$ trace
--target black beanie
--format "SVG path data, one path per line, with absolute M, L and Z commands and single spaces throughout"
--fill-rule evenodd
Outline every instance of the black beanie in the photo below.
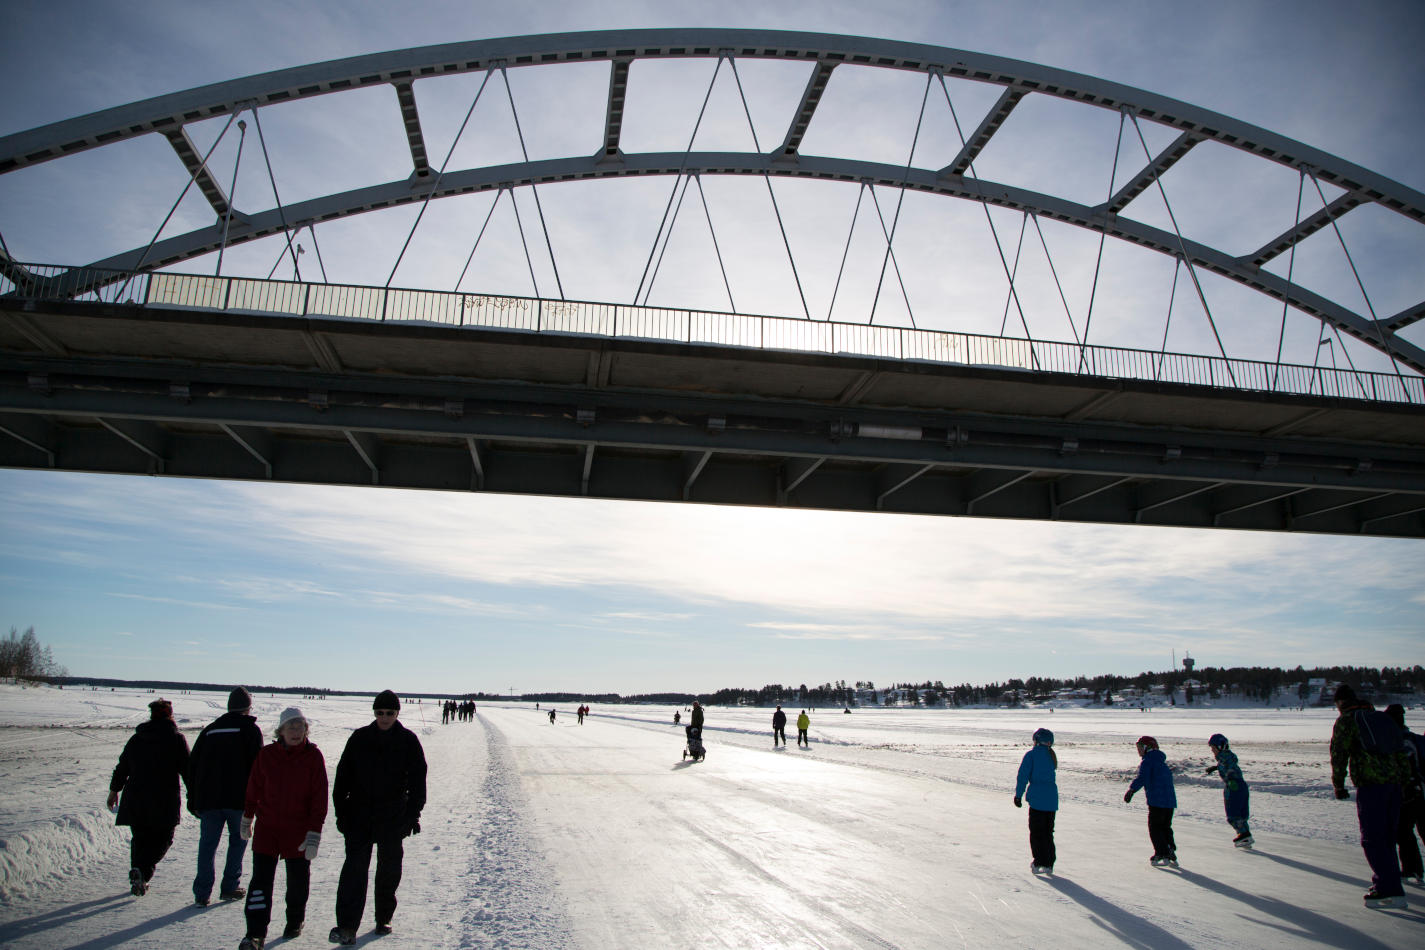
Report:
M 1345 702 L 1356 702 L 1358 699 L 1357 695 L 1353 689 L 1349 684 L 1342 683 L 1337 689 L 1334 695 L 1334 702 L 1338 703 Z
M 396 694 L 390 690 L 384 690 L 375 697 L 373 704 L 373 709 L 380 709 L 399 710 L 400 706 L 400 701 Z
M 250 709 L 252 705 L 252 701 L 250 693 L 243 686 L 238 686 L 232 690 L 228 698 L 227 707 L 227 711 L 244 711 Z
M 1404 717 L 1404 710 L 1401 704 L 1389 704 L 1384 711 L 1402 730 L 1405 726 Z

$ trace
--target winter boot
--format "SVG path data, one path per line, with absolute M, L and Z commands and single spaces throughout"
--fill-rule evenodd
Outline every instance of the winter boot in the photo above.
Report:
M 378 921 L 375 923 L 374 932 L 378 935 L 390 935 L 392 932 L 392 927 L 389 921 Z
M 243 899 L 246 895 L 246 890 L 240 886 L 230 891 L 221 891 L 220 898 L 225 901 L 230 901 Z
M 141 870 L 137 868 L 131 868 L 129 875 L 130 891 L 133 896 L 141 896 L 145 894 L 147 889 L 147 885 L 143 878 Z
M 289 923 L 285 928 L 282 935 L 284 939 L 293 939 L 297 937 L 302 933 L 303 927 L 303 922 L 299 922 L 293 923 Z
M 1031 864 L 1031 872 L 1037 875 L 1040 874 L 1052 874 L 1053 869 L 1051 865 L 1047 865 Z
M 339 927 L 333 927 L 329 934 L 329 942 L 334 944 L 347 945 L 354 945 L 356 934 L 354 929 L 350 929 Z
M 238 950 L 263 950 L 265 937 L 245 936 L 239 945 Z

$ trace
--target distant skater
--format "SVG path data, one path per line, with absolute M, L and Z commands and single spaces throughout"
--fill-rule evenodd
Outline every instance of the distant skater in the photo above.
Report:
M 779 738 L 781 746 L 785 748 L 785 729 L 787 718 L 785 713 L 780 705 L 778 705 L 772 717 L 772 723 L 774 738 L 774 749 L 778 744 Z
M 681 711 L 675 711 L 673 719 L 675 726 L 679 725 L 681 721 Z
M 135 896 L 145 895 L 156 867 L 171 845 L 180 817 L 180 782 L 186 786 L 188 782 L 189 746 L 174 722 L 172 704 L 163 698 L 149 702 L 150 720 L 140 724 L 127 742 L 112 775 L 107 803 L 111 811 L 117 807 L 116 825 L 131 827 L 131 868 L 129 872 L 130 891 Z
M 1054 827 L 1058 803 L 1058 793 L 1056 781 L 1057 757 L 1053 749 L 1054 734 L 1046 728 L 1038 728 L 1032 736 L 1033 746 L 1023 757 L 1018 771 L 1014 801 L 1015 807 L 1022 807 L 1024 798 L 1028 797 L 1029 807 L 1028 823 L 1032 858 L 1031 871 L 1036 874 L 1052 874 L 1055 861 Z
M 1227 738 L 1221 734 L 1213 734 L 1207 742 L 1216 759 L 1216 764 L 1206 769 L 1206 774 L 1218 773 L 1224 782 L 1224 804 L 1227 820 L 1238 833 L 1232 842 L 1238 847 L 1252 847 L 1254 840 L 1249 829 L 1249 792 L 1236 755 L 1229 749 Z
M 797 740 L 799 747 L 804 746 L 809 748 L 808 730 L 810 724 L 810 720 L 806 710 L 802 710 L 796 722 L 798 733 Z
M 1135 745 L 1141 760 L 1138 774 L 1125 793 L 1123 802 L 1128 803 L 1137 790 L 1144 789 L 1148 805 L 1148 824 L 1150 839 L 1155 851 L 1149 861 L 1155 866 L 1178 867 L 1172 824 L 1173 815 L 1177 805 L 1173 778 L 1164 754 L 1152 736 L 1142 736 Z
M 1402 801 L 1397 840 L 1403 879 L 1417 886 L 1425 884 L 1420 851 L 1416 838 L 1425 839 L 1425 787 L 1425 737 L 1410 732 L 1405 724 L 1403 707 L 1399 704 L 1390 704 L 1385 711 L 1400 728 L 1404 736 L 1407 757 L 1410 765 L 1408 779 L 1402 786 Z
M 551 724 L 556 723 L 556 713 L 555 709 L 551 708 L 548 712 L 548 718 Z

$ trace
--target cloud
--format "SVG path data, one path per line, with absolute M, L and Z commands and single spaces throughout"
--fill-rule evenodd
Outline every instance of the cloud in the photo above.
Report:
M 139 594 L 128 592 L 116 592 L 110 591 L 107 596 L 150 602 L 197 608 L 205 610 L 241 610 L 246 608 L 237 605 L 214 602 L 193 601 L 161 596 Z

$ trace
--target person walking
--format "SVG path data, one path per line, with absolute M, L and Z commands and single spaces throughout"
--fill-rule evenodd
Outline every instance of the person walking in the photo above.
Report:
M 810 724 L 810 720 L 806 710 L 802 710 L 797 718 L 796 723 L 798 733 L 797 740 L 799 747 L 805 746 L 809 748 L 808 730 Z
M 1032 858 L 1031 871 L 1035 874 L 1052 874 L 1056 858 L 1054 827 L 1058 804 L 1058 793 L 1056 779 L 1057 757 L 1053 749 L 1054 735 L 1049 729 L 1039 727 L 1032 736 L 1033 746 L 1023 757 L 1018 771 L 1014 799 L 1014 807 L 1021 808 L 1027 796 L 1029 804 L 1028 823 Z
M 1404 721 L 1404 708 L 1399 704 L 1387 705 L 1385 712 L 1402 730 L 1409 767 L 1407 780 L 1402 789 L 1402 806 L 1398 823 L 1397 842 L 1403 879 L 1419 887 L 1425 883 L 1425 872 L 1416 838 L 1425 839 L 1425 737 L 1410 732 Z
M 780 738 L 780 745 L 785 748 L 785 729 L 787 718 L 785 713 L 780 705 L 778 705 L 772 717 L 772 724 L 774 736 L 774 748 L 777 747 Z
M 1397 833 L 1401 807 L 1401 785 L 1407 779 L 1408 763 L 1399 730 L 1382 714 L 1378 717 L 1372 705 L 1360 699 L 1349 684 L 1341 684 L 1333 697 L 1339 714 L 1334 725 L 1329 747 L 1334 793 L 1338 800 L 1350 800 L 1345 784 L 1348 773 L 1356 789 L 1356 802 L 1362 849 L 1372 873 L 1372 887 L 1363 897 L 1366 907 L 1406 907 L 1397 852 Z
M 1206 774 L 1218 773 L 1224 782 L 1224 804 L 1227 821 L 1238 833 L 1233 840 L 1234 846 L 1250 848 L 1255 843 L 1249 828 L 1249 790 L 1244 778 L 1236 755 L 1230 750 L 1227 738 L 1219 733 L 1211 736 L 1207 741 L 1217 763 L 1206 769 Z
M 263 950 L 275 900 L 274 887 L 278 860 L 283 860 L 286 872 L 286 924 L 282 938 L 293 939 L 302 933 L 310 887 L 310 864 L 317 856 L 328 807 L 327 768 L 321 751 L 309 740 L 309 724 L 299 707 L 289 707 L 281 713 L 272 743 L 261 748 L 249 776 L 242 821 L 243 837 L 252 837 L 253 867 L 245 908 L 246 934 L 238 950 Z
M 188 784 L 189 746 L 174 722 L 172 704 L 163 698 L 149 702 L 150 719 L 139 725 L 126 743 L 111 777 L 107 804 L 110 810 L 117 810 L 116 825 L 131 827 L 131 867 L 129 873 L 130 892 L 137 897 L 146 893 L 156 867 L 172 844 L 175 829 L 180 819 L 180 785 Z
M 333 789 L 333 801 L 338 830 L 344 835 L 346 857 L 340 875 L 336 905 L 336 925 L 328 935 L 331 942 L 346 945 L 354 944 L 356 931 L 364 912 L 368 887 L 368 873 L 374 848 L 376 856 L 374 917 L 376 934 L 388 934 L 397 905 L 396 892 L 402 876 L 403 838 L 420 832 L 419 818 L 426 801 L 427 765 L 419 738 L 397 721 L 401 702 L 392 690 L 383 690 L 373 701 L 374 722 L 352 732 L 338 764 Z
M 238 900 L 247 894 L 241 886 L 242 866 L 248 843 L 240 833 L 249 776 L 252 765 L 263 745 L 263 737 L 251 712 L 251 693 L 239 685 L 231 691 L 227 703 L 227 712 L 202 729 L 194 742 L 189 760 L 189 784 L 188 809 L 201 823 L 193 891 L 195 903 L 201 906 L 209 904 L 215 880 L 215 856 L 224 828 L 228 831 L 228 846 L 219 891 L 221 900 Z
M 1148 825 L 1150 840 L 1155 850 L 1149 861 L 1155 866 L 1178 867 L 1172 820 L 1176 805 L 1174 781 L 1164 753 L 1159 748 L 1156 739 L 1150 736 L 1143 736 L 1134 744 L 1141 759 L 1138 773 L 1124 795 L 1124 802 L 1129 803 L 1137 790 L 1144 789 L 1148 807 Z

